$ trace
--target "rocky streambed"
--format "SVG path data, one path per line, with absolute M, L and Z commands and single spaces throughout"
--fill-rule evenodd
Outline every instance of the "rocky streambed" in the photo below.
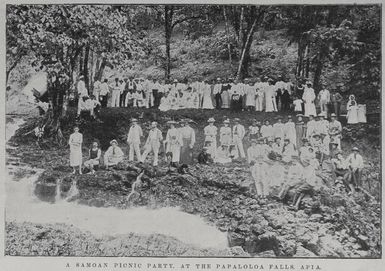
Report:
M 71 175 L 71 169 L 67 167 L 68 153 L 67 149 L 49 150 L 40 150 L 32 145 L 23 145 L 23 151 L 15 145 L 7 151 L 12 157 L 8 164 L 27 163 L 35 168 L 45 164 L 45 170 L 36 181 L 33 191 L 39 202 L 52 205 L 61 210 L 56 202 L 58 190 L 61 198 L 66 198 L 72 185 L 75 181 L 79 194 L 63 201 L 94 209 L 111 208 L 124 211 L 136 208 L 144 208 L 148 211 L 177 208 L 178 212 L 191 215 L 208 226 L 215 228 L 215 233 L 227 239 L 229 248 L 203 248 L 196 244 L 187 244 L 183 237 L 172 237 L 169 233 L 148 235 L 135 233 L 120 234 L 113 236 L 106 234 L 100 236 L 93 234 L 92 230 L 66 226 L 67 224 L 27 222 L 9 221 L 6 226 L 7 237 L 6 250 L 7 255 L 84 255 L 105 256 L 109 255 L 128 256 L 142 255 L 153 256 L 163 255 L 184 256 L 242 256 L 265 257 L 362 257 L 380 258 L 381 244 L 380 204 L 376 200 L 361 194 L 351 197 L 333 185 L 334 181 L 326 164 L 318 174 L 325 185 L 323 189 L 313 197 L 306 198 L 299 211 L 292 210 L 284 203 L 269 199 L 263 202 L 255 197 L 254 188 L 247 168 L 241 163 L 230 166 L 206 166 L 196 165 L 190 168 L 189 174 L 170 173 L 166 167 L 154 168 L 148 165 L 130 163 L 126 161 L 116 169 L 109 171 L 99 170 L 96 175 Z M 127 196 L 131 190 L 131 186 L 142 168 L 144 168 L 143 184 L 138 190 L 139 194 L 127 201 Z M 197 225 L 197 220 L 191 220 L 191 224 Z M 180 220 L 186 220 L 186 217 L 175 217 Z M 14 174 L 16 181 L 21 178 Z M 57 185 L 60 181 L 59 191 Z M 155 220 L 154 224 L 161 222 Z

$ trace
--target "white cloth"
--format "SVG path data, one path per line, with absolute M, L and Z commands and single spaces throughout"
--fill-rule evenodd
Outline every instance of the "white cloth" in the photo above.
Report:
M 293 122 L 286 122 L 284 125 L 284 136 L 285 140 L 287 137 L 290 141 L 290 143 L 294 144 L 295 147 L 296 143 L 296 134 L 295 123 Z
M 255 86 L 246 85 L 245 87 L 246 97 L 246 106 L 256 106 L 256 90 Z
M 235 125 L 232 130 L 233 136 L 233 140 L 234 144 L 238 150 L 241 158 L 246 158 L 243 145 L 243 138 L 245 134 L 245 129 L 243 125 L 239 124 L 237 125 Z
M 208 146 L 207 154 L 208 152 L 214 160 L 215 157 L 216 155 L 217 144 L 216 140 L 217 132 L 217 128 L 218 127 L 209 125 L 204 128 L 205 142 Z
M 349 102 L 347 104 L 347 123 L 350 124 L 354 124 L 358 123 L 358 107 L 356 102 L 354 100 L 354 104 L 350 99 Z
M 294 107 L 294 111 L 299 112 L 303 111 L 302 110 L 302 106 L 303 100 L 299 99 L 297 99 L 293 101 Z
M 158 156 L 160 145 L 163 140 L 163 137 L 161 132 L 158 128 L 154 128 L 149 131 L 149 132 L 145 145 L 145 149 L 143 155 L 142 153 L 141 161 L 144 162 L 147 156 L 150 152 L 153 152 L 154 156 L 153 165 L 156 166 L 158 165 Z
M 260 132 L 261 132 L 262 137 L 273 138 L 274 138 L 274 131 L 272 125 L 262 125 L 261 128 Z
M 358 112 L 357 110 L 358 116 L 358 122 L 361 123 L 365 123 L 367 122 L 366 113 L 366 105 L 364 104 L 358 104 Z
M 182 137 L 180 132 L 179 129 L 175 128 L 170 128 L 172 129 L 169 129 L 166 136 L 166 140 L 165 142 L 167 143 L 166 152 L 171 152 L 172 154 L 172 162 L 178 162 L 179 164 L 181 147 L 183 143 Z
M 364 166 L 363 159 L 361 155 L 357 153 L 358 154 L 353 153 L 349 155 L 346 160 L 349 166 L 353 168 L 351 169 L 362 169 Z
M 212 102 L 211 93 L 211 89 L 210 85 L 206 84 L 202 87 L 203 89 L 203 100 L 202 109 L 212 109 L 214 108 Z
M 265 87 L 265 112 L 277 112 L 277 108 L 276 101 L 275 97 L 276 95 L 275 89 L 273 85 L 269 85 Z

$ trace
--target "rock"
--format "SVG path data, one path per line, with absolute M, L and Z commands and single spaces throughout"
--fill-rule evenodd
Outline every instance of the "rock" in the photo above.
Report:
M 317 255 L 302 246 L 298 246 L 296 252 L 293 257 L 309 258 L 313 257 L 317 257 Z
M 273 250 L 268 250 L 266 251 L 265 251 L 255 254 L 254 257 L 261 258 L 271 258 L 276 257 L 276 256 Z
M 309 221 L 316 222 L 318 222 L 324 217 L 320 214 L 313 214 L 309 217 Z
M 234 232 L 230 232 L 228 236 L 229 244 L 230 247 L 239 246 L 243 246 L 245 242 L 245 237 L 244 239 L 243 235 Z

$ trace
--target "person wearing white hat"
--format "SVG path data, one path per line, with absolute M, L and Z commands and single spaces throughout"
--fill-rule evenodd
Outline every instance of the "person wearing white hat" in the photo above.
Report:
M 364 162 L 362 157 L 359 153 L 359 149 L 357 147 L 353 147 L 352 151 L 353 151 L 347 158 L 346 160 L 351 173 L 351 179 L 356 189 L 360 187 L 362 187 L 361 178 L 362 170 L 364 167 Z
M 314 115 L 315 117 L 316 113 L 316 108 L 314 103 L 315 99 L 316 98 L 314 89 L 310 86 L 312 86 L 311 82 L 308 81 L 306 84 L 306 87 L 304 88 L 304 92 L 302 96 L 302 98 L 304 102 L 305 116 Z
M 328 105 L 330 102 L 330 91 L 325 88 L 325 84 L 320 84 L 322 85 L 322 89 L 321 90 L 318 94 L 318 99 L 321 111 L 321 113 L 325 114 L 326 117 L 328 113 Z
M 341 151 L 341 140 L 342 126 L 340 122 L 336 119 L 336 114 L 332 113 L 331 116 L 331 120 L 329 123 L 329 127 L 328 131 L 330 138 L 331 142 L 333 142 L 337 143 L 339 151 L 340 149 Z
M 246 158 L 246 157 L 243 145 L 243 139 L 245 135 L 245 129 L 243 125 L 238 121 L 241 121 L 237 118 L 234 119 L 235 124 L 232 129 L 233 141 L 238 151 L 241 158 Z
M 182 136 L 179 130 L 175 127 L 176 123 L 175 121 L 169 121 L 168 124 L 170 125 L 170 129 L 167 132 L 165 143 L 166 143 L 166 153 L 172 153 L 171 163 L 176 167 L 179 164 L 180 160 L 180 156 L 181 148 L 183 144 L 183 141 Z
M 134 159 L 134 153 L 136 154 L 137 160 L 138 161 L 142 161 L 140 149 L 141 137 L 143 137 L 143 133 L 141 128 L 137 123 L 137 119 L 132 119 L 132 124 L 129 130 L 129 132 L 127 138 L 127 142 L 129 146 L 129 161 L 133 161 Z
M 117 164 L 123 160 L 124 154 L 120 147 L 119 148 L 118 143 L 115 139 L 110 141 L 110 146 L 104 155 L 104 164 L 107 170 L 110 166 L 118 165 Z
M 180 162 L 183 164 L 187 164 L 189 165 L 193 163 L 193 148 L 195 144 L 196 139 L 195 136 L 195 132 L 193 128 L 189 125 L 190 120 L 185 119 L 180 122 L 181 126 L 179 129 L 182 139 L 182 145 L 180 158 Z
M 215 159 L 216 155 L 217 143 L 216 138 L 217 134 L 217 130 L 218 130 L 216 126 L 214 126 L 214 122 L 215 122 L 214 118 L 209 118 L 208 122 L 209 124 L 204 129 L 205 140 L 204 141 L 204 146 L 207 146 L 208 148 L 207 152 L 210 154 L 212 159 Z
M 319 119 L 316 122 L 316 133 L 321 134 L 321 133 L 328 134 L 329 125 L 329 121 L 325 119 L 325 114 L 321 112 L 317 117 Z
M 83 97 L 87 97 L 88 95 L 88 91 L 85 84 L 84 80 L 84 76 L 82 75 L 81 75 L 77 84 L 78 101 L 77 116 L 80 116 L 80 113 L 83 108 L 82 107 L 83 101 Z
M 77 127 L 74 127 L 74 133 L 71 134 L 69 138 L 69 142 L 68 143 L 70 147 L 70 166 L 73 167 L 73 174 L 77 173 L 76 172 L 76 167 L 79 167 L 79 174 L 82 174 L 82 150 L 83 136 L 79 131 L 79 127 L 75 126 Z
M 157 122 L 152 122 L 151 124 L 151 128 L 148 135 L 145 145 L 145 149 L 143 154 L 142 155 L 141 160 L 143 163 L 146 159 L 147 155 L 152 151 L 154 156 L 153 160 L 153 164 L 154 166 L 158 166 L 158 157 L 159 149 L 163 140 L 162 132 L 157 128 Z

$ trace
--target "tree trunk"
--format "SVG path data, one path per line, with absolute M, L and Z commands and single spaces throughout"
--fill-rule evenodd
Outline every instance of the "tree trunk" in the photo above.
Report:
M 90 46 L 91 45 L 87 44 L 85 50 L 84 61 L 83 65 L 84 79 L 86 87 L 88 91 L 88 94 L 90 94 L 89 74 L 88 70 L 89 54 L 90 50 Z
M 102 79 L 103 74 L 105 66 L 106 66 L 107 61 L 106 57 L 103 57 L 102 59 L 99 68 L 97 65 L 95 75 L 95 80 L 97 80 L 101 81 Z
M 246 64 L 245 59 L 248 58 L 249 53 L 252 41 L 252 37 L 255 30 L 255 27 L 258 20 L 258 17 L 255 17 L 254 21 L 248 33 L 246 41 L 243 47 L 243 48 L 240 61 L 238 66 L 237 77 L 238 80 L 243 78 L 245 74 L 243 73 L 248 70 L 246 69 L 248 68 L 245 69 L 244 65 Z
M 165 34 L 166 52 L 165 79 L 170 79 L 171 67 L 171 59 L 170 48 L 172 29 L 173 9 L 173 7 L 169 5 L 165 5 Z
M 317 56 L 316 68 L 314 74 L 314 76 L 313 87 L 317 94 L 320 90 L 320 80 L 322 72 L 323 67 L 324 57 L 325 55 L 323 50 L 321 49 Z
M 227 38 L 227 42 L 229 58 L 229 65 L 231 71 L 232 69 L 232 59 L 231 46 L 229 32 L 228 20 L 226 12 L 226 6 L 223 6 L 223 13 L 225 21 L 225 25 Z

